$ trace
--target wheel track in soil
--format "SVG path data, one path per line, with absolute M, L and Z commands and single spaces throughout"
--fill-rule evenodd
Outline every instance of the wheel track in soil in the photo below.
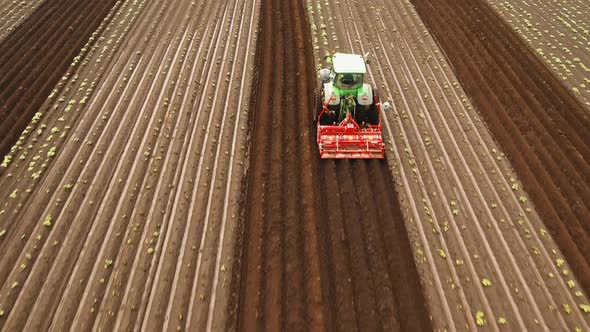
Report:
M 270 0 L 262 3 L 258 55 L 258 82 L 255 86 L 251 123 L 253 130 L 250 170 L 245 211 L 243 251 L 239 284 L 234 284 L 234 292 L 239 292 L 236 323 L 239 330 L 253 330 L 263 328 L 275 330 L 348 330 L 352 328 L 374 330 L 427 330 L 431 328 L 392 178 L 386 161 L 319 161 L 315 138 L 315 122 L 310 118 L 314 108 L 315 72 L 309 32 L 301 1 Z M 291 97 L 295 91 L 300 91 L 298 97 Z
M 0 134 L 0 155 L 7 153 L 34 114 L 45 101 L 51 90 L 68 69 L 73 59 L 110 10 L 115 4 L 117 0 L 98 1 L 88 5 L 86 1 L 80 0 L 61 1 L 57 0 L 47 0 L 13 32 L 4 39 L 0 45 Z
M 414 0 L 412 2 L 426 25 L 444 51 L 468 94 L 485 119 L 490 130 L 509 157 L 513 166 L 548 228 L 586 292 L 590 291 L 590 211 L 590 122 L 582 106 L 566 89 L 514 32 L 484 1 L 444 1 Z

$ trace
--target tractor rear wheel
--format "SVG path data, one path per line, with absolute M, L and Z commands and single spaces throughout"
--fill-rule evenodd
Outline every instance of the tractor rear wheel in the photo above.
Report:
M 369 123 L 368 119 L 368 115 L 370 111 L 370 105 L 369 107 L 362 105 L 357 104 L 355 112 L 355 121 L 362 127 L 364 127 L 363 124 L 368 125 Z
M 380 99 L 378 93 L 376 89 L 373 89 L 373 103 L 371 104 L 367 114 L 368 118 L 369 124 L 374 125 L 378 125 L 380 121 L 379 116 L 379 112 L 377 109 L 377 103 L 380 103 Z

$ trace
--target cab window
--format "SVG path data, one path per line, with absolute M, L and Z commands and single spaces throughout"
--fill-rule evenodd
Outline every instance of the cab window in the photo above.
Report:
M 349 73 L 345 74 L 336 74 L 336 83 L 337 87 L 344 89 L 356 89 L 360 87 L 362 85 L 363 81 L 363 75 L 361 74 L 352 74 Z

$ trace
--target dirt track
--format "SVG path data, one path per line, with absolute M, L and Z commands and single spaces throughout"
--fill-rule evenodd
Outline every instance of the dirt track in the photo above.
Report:
M 445 1 L 413 0 L 414 4 L 426 24 L 446 53 L 465 89 L 485 119 L 491 131 L 509 157 L 518 175 L 551 233 L 587 292 L 590 290 L 590 119 L 581 105 L 510 28 L 484 1 Z
M 263 327 L 269 330 L 402 330 L 422 331 L 431 329 L 409 243 L 389 170 L 385 161 L 319 161 L 315 138 L 315 125 L 312 119 L 314 107 L 315 73 L 309 30 L 301 1 L 263 1 L 261 12 L 260 70 L 256 102 L 254 106 L 253 135 L 245 227 L 245 234 L 238 320 L 239 330 L 252 331 Z
M 96 1 L 72 0 L 65 1 L 57 0 L 47 0 L 22 24 L 0 43 L 0 134 L 0 155 L 7 153 L 25 127 L 44 102 L 55 85 L 65 73 L 74 58 L 114 5 L 117 0 Z

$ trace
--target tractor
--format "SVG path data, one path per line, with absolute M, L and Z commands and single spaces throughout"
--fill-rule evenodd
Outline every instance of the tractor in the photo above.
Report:
M 364 75 L 366 74 L 367 56 L 342 53 L 326 54 L 325 61 L 332 66 L 328 69 L 321 69 L 319 73 L 321 84 L 316 96 L 317 100 L 316 118 L 317 122 L 317 140 L 321 159 L 383 159 L 385 154 L 385 146 L 382 135 L 382 126 L 381 107 L 385 110 L 390 109 L 390 104 L 386 102 L 382 105 L 375 89 L 369 84 L 364 83 Z

